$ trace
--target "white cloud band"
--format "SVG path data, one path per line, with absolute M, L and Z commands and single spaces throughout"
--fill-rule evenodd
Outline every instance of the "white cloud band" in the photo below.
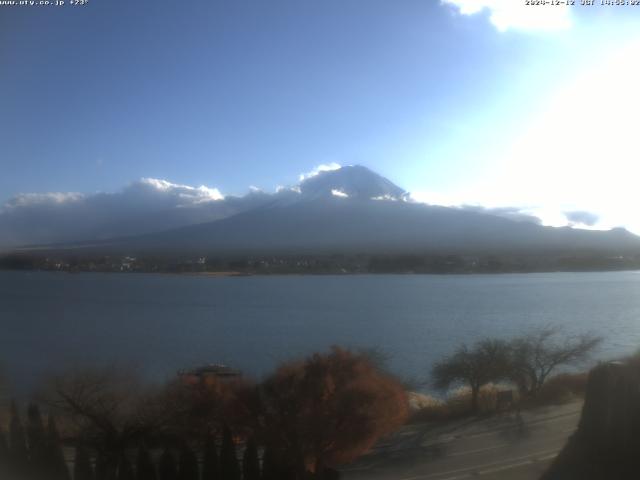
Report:
M 341 165 L 335 162 L 327 164 L 321 164 L 316 167 L 311 171 L 306 173 L 299 174 L 299 181 L 303 181 L 307 179 L 318 175 L 319 173 L 327 171 L 337 170 L 341 168 Z
M 563 30 L 571 27 L 570 7 L 564 6 L 540 5 L 527 5 L 525 1 L 515 0 L 441 0 L 443 4 L 453 5 L 462 15 L 473 15 L 488 10 L 491 23 L 501 32 L 509 30 L 536 31 L 544 31 Z

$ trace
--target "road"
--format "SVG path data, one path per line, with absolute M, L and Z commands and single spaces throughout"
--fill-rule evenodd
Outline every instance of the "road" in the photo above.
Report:
M 427 424 L 407 426 L 375 447 L 373 451 L 342 471 L 344 480 L 458 480 L 470 478 L 479 478 L 483 480 L 537 480 L 560 450 L 577 425 L 582 404 L 577 402 L 561 406 L 544 407 L 522 412 L 519 418 L 515 413 L 506 413 L 484 419 L 459 421 L 436 427 Z

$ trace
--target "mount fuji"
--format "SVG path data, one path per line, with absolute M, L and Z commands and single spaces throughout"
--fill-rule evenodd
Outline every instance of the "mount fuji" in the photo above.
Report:
M 248 207 L 236 198 L 235 202 L 242 205 L 236 210 L 230 208 L 227 217 L 213 221 L 142 235 L 76 245 L 91 250 L 132 254 L 197 254 L 202 255 L 263 254 L 314 254 L 353 253 L 488 254 L 494 252 L 503 254 L 590 253 L 613 255 L 640 252 L 640 238 L 622 229 L 598 231 L 543 226 L 532 222 L 518 221 L 479 211 L 422 204 L 411 201 L 407 192 L 390 181 L 363 166 L 349 166 L 320 173 L 304 180 L 298 186 L 282 189 L 276 194 L 260 194 Z

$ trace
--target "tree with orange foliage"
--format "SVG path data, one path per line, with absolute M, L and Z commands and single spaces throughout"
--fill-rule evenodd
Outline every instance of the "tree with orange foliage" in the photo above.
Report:
M 300 479 L 309 471 L 321 474 L 325 468 L 332 467 L 352 461 L 372 447 L 376 440 L 402 426 L 408 415 L 408 403 L 405 391 L 398 381 L 376 367 L 364 353 L 356 353 L 334 346 L 330 354 L 315 354 L 305 360 L 282 365 L 260 388 L 262 411 L 260 417 L 261 428 L 266 443 L 276 456 L 279 463 Z

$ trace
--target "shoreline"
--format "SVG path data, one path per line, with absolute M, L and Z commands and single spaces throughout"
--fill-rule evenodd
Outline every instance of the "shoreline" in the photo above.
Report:
M 560 274 L 583 273 L 640 273 L 640 268 L 618 269 L 580 270 L 540 270 L 520 271 L 456 272 L 415 272 L 411 271 L 403 272 L 253 272 L 231 271 L 204 271 L 200 272 L 194 271 L 175 272 L 167 271 L 142 271 L 92 270 L 67 270 L 45 269 L 18 269 L 0 268 L 0 272 L 24 272 L 41 273 L 92 274 L 127 274 L 132 275 L 141 274 L 183 276 L 206 277 L 259 277 L 282 276 L 396 276 L 454 276 L 458 277 L 471 276 L 529 275 L 534 274 Z

